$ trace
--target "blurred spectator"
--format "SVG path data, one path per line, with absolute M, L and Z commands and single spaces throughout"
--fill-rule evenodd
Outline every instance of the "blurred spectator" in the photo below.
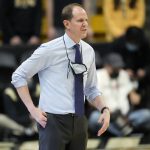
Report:
M 2 94 L 4 90 L 8 85 L 9 83 L 10 85 L 11 77 L 11 76 L 13 72 L 17 65 L 17 63 L 14 56 L 13 55 L 9 53 L 3 52 L 0 51 L 0 72 L 1 70 L 0 79 L 0 114 L 3 113 L 4 113 L 3 102 L 3 94 Z
M 149 129 L 150 123 L 150 110 L 149 112 L 150 106 L 150 101 L 149 103 L 150 95 L 150 58 L 149 60 L 150 54 L 150 49 L 148 41 L 146 37 L 145 36 L 144 31 L 140 28 L 133 26 L 129 27 L 124 35 L 117 39 L 113 42 L 113 50 L 119 53 L 120 53 L 123 58 L 125 63 L 125 67 L 129 75 L 131 80 L 134 81 L 138 82 L 138 87 L 129 94 L 130 103 L 131 109 L 129 114 L 128 117 L 130 123 L 133 127 L 134 128 L 134 132 L 138 131 L 143 133 L 144 131 L 144 139 L 149 139 L 149 138 L 145 138 L 145 135 L 149 135 L 150 138 L 150 128 Z
M 22 136 L 26 136 L 26 138 L 33 136 L 37 137 L 37 128 L 35 120 L 31 117 L 27 109 L 25 109 L 25 106 L 20 99 L 18 94 L 17 93 L 15 89 L 12 85 L 10 85 L 4 90 L 3 94 L 3 98 L 4 114 L 10 118 L 13 122 L 17 124 L 24 129 L 24 132 L 20 135 Z M 37 80 L 30 79 L 32 80 L 28 81 L 31 94 L 33 98 L 33 101 L 36 106 L 38 105 L 39 93 L 39 84 L 35 81 Z M 11 130 L 12 131 L 14 132 L 15 131 Z
M 7 114 L 10 118 L 14 120 L 18 123 L 26 127 L 29 125 L 31 125 L 33 121 L 32 120 L 27 109 L 26 110 L 24 105 L 17 94 L 14 87 L 11 85 L 7 87 L 4 91 L 3 99 L 4 103 L 4 110 L 5 114 Z M 32 95 L 34 100 L 34 103 L 37 107 L 38 102 L 39 94 L 37 96 L 36 90 L 38 89 L 36 89 L 38 85 L 39 84 L 37 84 L 32 80 L 31 80 L 27 83 L 29 83 L 30 89 Z
M 3 43 L 6 44 L 16 45 L 23 44 L 39 44 L 40 40 L 41 19 L 42 15 L 41 0 L 1 0 L 2 6 L 2 25 L 3 39 Z
M 90 14 L 91 10 L 91 1 L 89 0 L 47 0 L 47 9 L 46 14 L 47 12 L 48 26 L 48 38 L 51 39 L 58 37 L 64 34 L 64 27 L 60 18 L 61 18 L 61 12 L 64 6 L 70 3 L 76 3 L 83 4 L 83 5 L 89 14 Z M 93 32 L 91 28 L 89 27 L 88 33 L 88 37 L 89 39 L 92 38 L 93 34 Z
M 17 97 L 19 97 L 15 92 L 14 88 L 11 86 L 10 85 L 11 77 L 12 73 L 17 66 L 17 63 L 15 58 L 13 54 L 5 52 L 0 52 L 0 68 L 1 72 L 0 79 L 0 136 L 1 138 L 0 139 L 4 137 L 5 138 L 12 138 L 8 136 L 14 135 L 17 136 L 32 136 L 35 131 L 35 129 L 33 129 L 33 124 L 29 128 L 26 124 L 27 120 L 31 120 L 30 116 L 29 118 L 29 113 L 23 109 L 26 106 L 23 106 Z M 37 87 L 36 90 L 32 90 L 34 94 L 34 98 L 35 96 L 37 98 L 39 95 L 37 91 Z
M 128 72 L 132 80 L 133 79 L 140 80 L 148 75 L 150 71 L 150 49 L 148 41 L 146 38 L 143 30 L 137 27 L 133 26 L 131 27 L 129 27 L 124 35 L 117 39 L 113 42 L 113 50 L 117 52 L 122 56 L 125 63 L 126 69 Z
M 35 122 L 31 117 L 27 109 L 25 109 L 25 106 L 20 99 L 20 98 L 15 89 L 10 83 L 10 80 L 8 85 L 4 88 L 3 95 L 3 100 L 4 114 L 5 114 L 11 119 L 25 128 L 29 128 L 33 133 L 35 132 L 35 128 L 36 128 Z M 31 95 L 32 95 L 34 104 L 37 106 L 38 105 L 38 101 L 40 93 L 39 83 L 38 80 L 37 76 L 34 76 L 34 78 L 30 79 L 28 82 L 29 87 Z M 23 53 L 22 57 L 21 58 L 20 63 L 24 61 L 31 55 L 32 51 L 30 52 L 26 51 L 28 52 Z
M 21 125 L 17 124 L 14 120 L 10 119 L 8 116 L 4 114 L 4 110 L 3 97 L 3 92 L 6 87 L 10 84 L 11 78 L 11 76 L 13 72 L 16 67 L 17 63 L 13 54 L 5 52 L 0 51 L 0 73 L 1 71 L 0 78 L 0 140 L 4 140 L 3 139 L 8 137 L 8 135 L 10 132 L 14 134 L 22 134 L 24 133 L 24 129 Z
M 134 132 L 137 132 L 144 133 L 143 139 L 142 142 L 145 143 L 149 143 L 150 141 L 150 74 L 147 74 L 147 76 L 139 81 L 139 85 L 138 88 L 133 91 L 129 94 L 129 98 L 131 106 L 130 113 L 128 118 L 135 130 Z
M 104 14 L 105 20 L 108 30 L 107 38 L 108 40 L 112 40 L 115 38 L 117 38 L 124 34 L 126 30 L 129 26 L 135 26 L 140 27 L 142 28 L 145 22 L 145 1 L 143 0 L 104 0 L 104 5 L 103 10 L 104 8 Z
M 139 88 L 136 90 L 131 92 L 129 96 L 129 97 L 131 104 L 131 108 L 130 112 L 129 119 L 132 123 L 132 124 L 135 128 L 136 129 L 142 131 L 143 129 L 148 130 L 150 131 L 150 100 L 149 102 L 150 94 L 147 92 L 150 92 L 150 88 L 147 89 L 147 87 L 143 89 Z
M 1 137 L 0 140 L 2 140 L 1 138 L 6 138 L 7 135 L 5 134 L 8 134 L 10 132 L 15 135 L 21 135 L 25 133 L 25 128 L 21 125 L 17 123 L 13 120 L 8 117 L 7 115 L 0 113 L 0 137 Z
M 127 115 L 130 109 L 129 103 L 128 100 L 128 95 L 134 87 L 127 72 L 123 69 L 124 65 L 122 58 L 119 54 L 115 53 L 110 53 L 104 57 L 104 59 L 103 63 L 104 67 L 98 70 L 97 69 L 98 85 L 103 93 L 102 92 L 102 97 L 106 103 L 109 108 L 110 108 L 111 116 L 110 126 L 108 130 L 109 131 L 113 134 L 118 136 L 122 136 L 127 135 L 132 131 L 132 129 L 128 124 L 126 121 Z M 91 130 L 96 130 L 98 124 L 96 120 L 99 115 L 100 115 L 98 111 L 93 111 L 89 119 L 89 129 L 91 126 Z
M 1 98 L 1 93 L 3 93 L 3 91 L 8 85 L 9 83 L 10 85 L 11 78 L 12 72 L 13 74 L 14 69 L 16 69 L 17 65 L 17 63 L 14 55 L 10 53 L 5 52 L 1 52 L 0 50 L 0 69 L 1 73 L 0 78 L 0 96 Z

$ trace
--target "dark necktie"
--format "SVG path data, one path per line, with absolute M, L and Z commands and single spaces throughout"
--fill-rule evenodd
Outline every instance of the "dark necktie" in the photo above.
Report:
M 79 115 L 77 116 L 82 116 L 84 113 L 84 99 L 83 84 L 83 74 L 76 74 L 74 75 L 75 79 L 75 114 Z M 82 59 L 81 54 L 79 48 L 80 45 L 78 44 L 77 43 L 74 47 L 76 51 L 75 54 L 75 63 L 81 64 L 82 63 Z

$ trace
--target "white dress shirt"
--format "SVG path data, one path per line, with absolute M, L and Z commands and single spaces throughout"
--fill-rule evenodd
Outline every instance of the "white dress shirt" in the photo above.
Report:
M 17 88 L 26 85 L 28 80 L 37 73 L 38 73 L 40 84 L 41 93 L 40 94 L 39 106 L 43 111 L 56 114 L 62 114 L 73 113 L 75 112 L 74 105 L 74 76 L 70 70 L 69 75 L 67 79 L 68 65 L 68 61 L 66 53 L 66 49 L 67 48 L 68 55 L 70 59 L 74 62 L 75 55 L 75 51 L 73 47 L 76 43 L 71 40 L 67 34 L 63 35 L 65 36 L 60 37 L 49 42 L 43 44 L 38 48 L 34 52 L 31 56 L 16 69 L 12 76 L 12 84 Z M 87 72 L 84 75 L 84 93 L 86 97 L 89 101 L 93 100 L 96 96 L 101 95 L 97 87 L 97 80 L 95 62 L 95 54 L 93 48 L 88 44 L 82 40 L 79 43 L 81 48 L 83 61 L 87 68 Z M 66 47 L 65 49 L 65 43 Z

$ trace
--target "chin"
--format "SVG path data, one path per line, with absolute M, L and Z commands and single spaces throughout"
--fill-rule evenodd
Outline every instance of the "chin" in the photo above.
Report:
M 87 33 L 83 34 L 82 33 L 81 39 L 83 39 L 87 37 Z

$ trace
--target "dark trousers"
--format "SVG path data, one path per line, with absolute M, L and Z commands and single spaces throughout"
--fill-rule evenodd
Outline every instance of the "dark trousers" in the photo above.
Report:
M 61 115 L 47 113 L 47 124 L 45 128 L 42 128 L 42 126 L 38 125 L 39 135 L 39 149 L 42 150 L 86 150 L 87 140 L 88 136 L 87 129 L 88 129 L 87 120 L 85 116 L 79 117 L 75 116 L 71 114 Z

